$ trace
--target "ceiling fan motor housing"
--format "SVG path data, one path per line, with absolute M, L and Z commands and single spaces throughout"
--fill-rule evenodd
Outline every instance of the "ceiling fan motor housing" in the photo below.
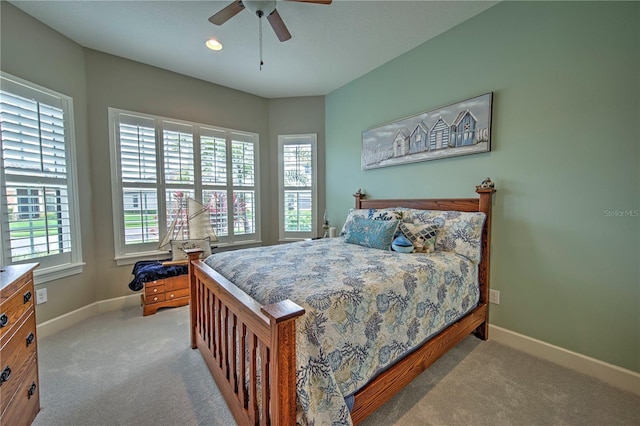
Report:
M 251 13 L 260 17 L 263 16 L 268 16 L 275 10 L 276 6 L 276 0 L 242 0 L 242 3 Z

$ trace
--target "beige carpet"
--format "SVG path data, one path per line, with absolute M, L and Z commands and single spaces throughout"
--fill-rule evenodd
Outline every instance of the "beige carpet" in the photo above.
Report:
M 102 314 L 39 341 L 41 411 L 34 422 L 34 426 L 75 425 L 234 425 L 233 419 L 198 352 L 189 348 L 189 307 L 160 310 L 156 315 L 142 317 L 140 307 Z M 640 425 L 640 397 L 616 389 L 596 380 L 492 342 L 482 342 L 471 335 L 364 422 L 365 426 L 386 425 Z

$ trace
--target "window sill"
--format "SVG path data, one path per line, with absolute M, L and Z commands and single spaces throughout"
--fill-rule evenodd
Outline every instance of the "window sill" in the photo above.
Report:
M 50 267 L 34 270 L 34 284 L 39 285 L 51 281 L 82 273 L 85 263 L 81 262 Z
M 146 252 L 131 253 L 124 255 L 116 256 L 114 260 L 118 266 L 129 265 L 135 264 L 136 262 L 146 260 L 164 260 L 171 259 L 171 255 L 169 251 L 150 251 Z
M 169 251 L 149 251 L 147 252 L 131 253 L 124 255 L 116 256 L 114 259 L 118 266 L 131 265 L 139 261 L 146 260 L 164 260 L 171 259 L 171 255 Z M 215 251 L 219 252 L 242 248 L 258 247 L 262 245 L 262 241 L 257 241 L 253 240 L 244 242 L 240 241 L 233 244 L 227 244 L 218 242 L 212 243 L 216 245 Z
M 278 240 L 278 243 L 282 244 L 283 243 L 288 243 L 300 241 L 310 240 L 320 238 L 322 237 L 297 237 L 295 238 L 282 238 Z

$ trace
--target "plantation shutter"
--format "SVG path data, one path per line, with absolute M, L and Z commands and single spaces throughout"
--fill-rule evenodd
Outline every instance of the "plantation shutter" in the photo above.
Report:
M 192 234 L 187 224 L 191 219 L 188 207 L 188 198 L 200 202 L 220 244 L 231 245 L 259 241 L 258 202 L 258 134 L 213 127 L 171 118 L 109 108 L 110 138 L 114 219 L 114 239 L 117 262 L 127 263 L 133 259 L 163 254 L 169 245 L 165 243 L 173 239 L 199 238 L 199 233 Z
M 123 188 L 122 193 L 125 234 L 125 245 L 140 244 L 159 241 L 157 209 L 158 204 L 157 193 L 157 170 L 155 124 L 154 119 L 132 115 L 124 114 L 120 115 L 119 130 L 120 166 Z
M 313 209 L 312 200 L 312 148 L 311 143 L 291 143 L 283 146 L 284 203 L 284 208 L 285 232 L 311 232 L 312 228 L 311 218 Z
M 3 175 L 5 180 L 4 193 L 7 214 L 2 216 L 4 258 L 11 263 L 30 259 L 69 253 L 72 249 L 72 234 L 67 176 L 67 152 L 65 128 L 65 109 L 60 99 L 43 93 L 38 93 L 44 101 L 23 96 L 0 89 L 0 124 L 2 151 Z
M 256 234 L 256 209 L 255 178 L 256 171 L 255 158 L 255 142 L 242 140 L 244 135 L 233 135 L 231 143 L 231 159 L 233 190 L 233 231 L 236 236 Z
M 165 122 L 163 132 L 164 162 L 165 183 L 170 184 L 194 184 L 194 150 L 193 131 L 191 127 L 183 125 Z
M 201 167 L 201 177 L 203 192 L 203 202 L 209 206 L 210 221 L 215 231 L 217 236 L 223 237 L 228 236 L 228 215 L 227 192 L 228 173 L 227 160 L 227 144 L 225 132 L 213 129 L 202 127 L 200 131 Z
M 299 134 L 297 135 L 278 135 L 279 208 L 279 232 L 281 240 L 294 240 L 313 237 L 317 235 L 316 230 L 317 219 L 315 213 L 317 209 L 316 200 L 316 152 L 317 134 Z

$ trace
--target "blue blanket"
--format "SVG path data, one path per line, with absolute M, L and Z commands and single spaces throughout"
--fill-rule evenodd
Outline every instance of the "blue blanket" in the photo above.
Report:
M 166 278 L 187 274 L 188 272 L 188 265 L 182 265 L 162 266 L 162 261 L 140 261 L 135 263 L 132 273 L 134 276 L 133 280 L 129 283 L 129 288 L 133 291 L 137 291 L 142 290 L 144 286 L 143 283 Z

